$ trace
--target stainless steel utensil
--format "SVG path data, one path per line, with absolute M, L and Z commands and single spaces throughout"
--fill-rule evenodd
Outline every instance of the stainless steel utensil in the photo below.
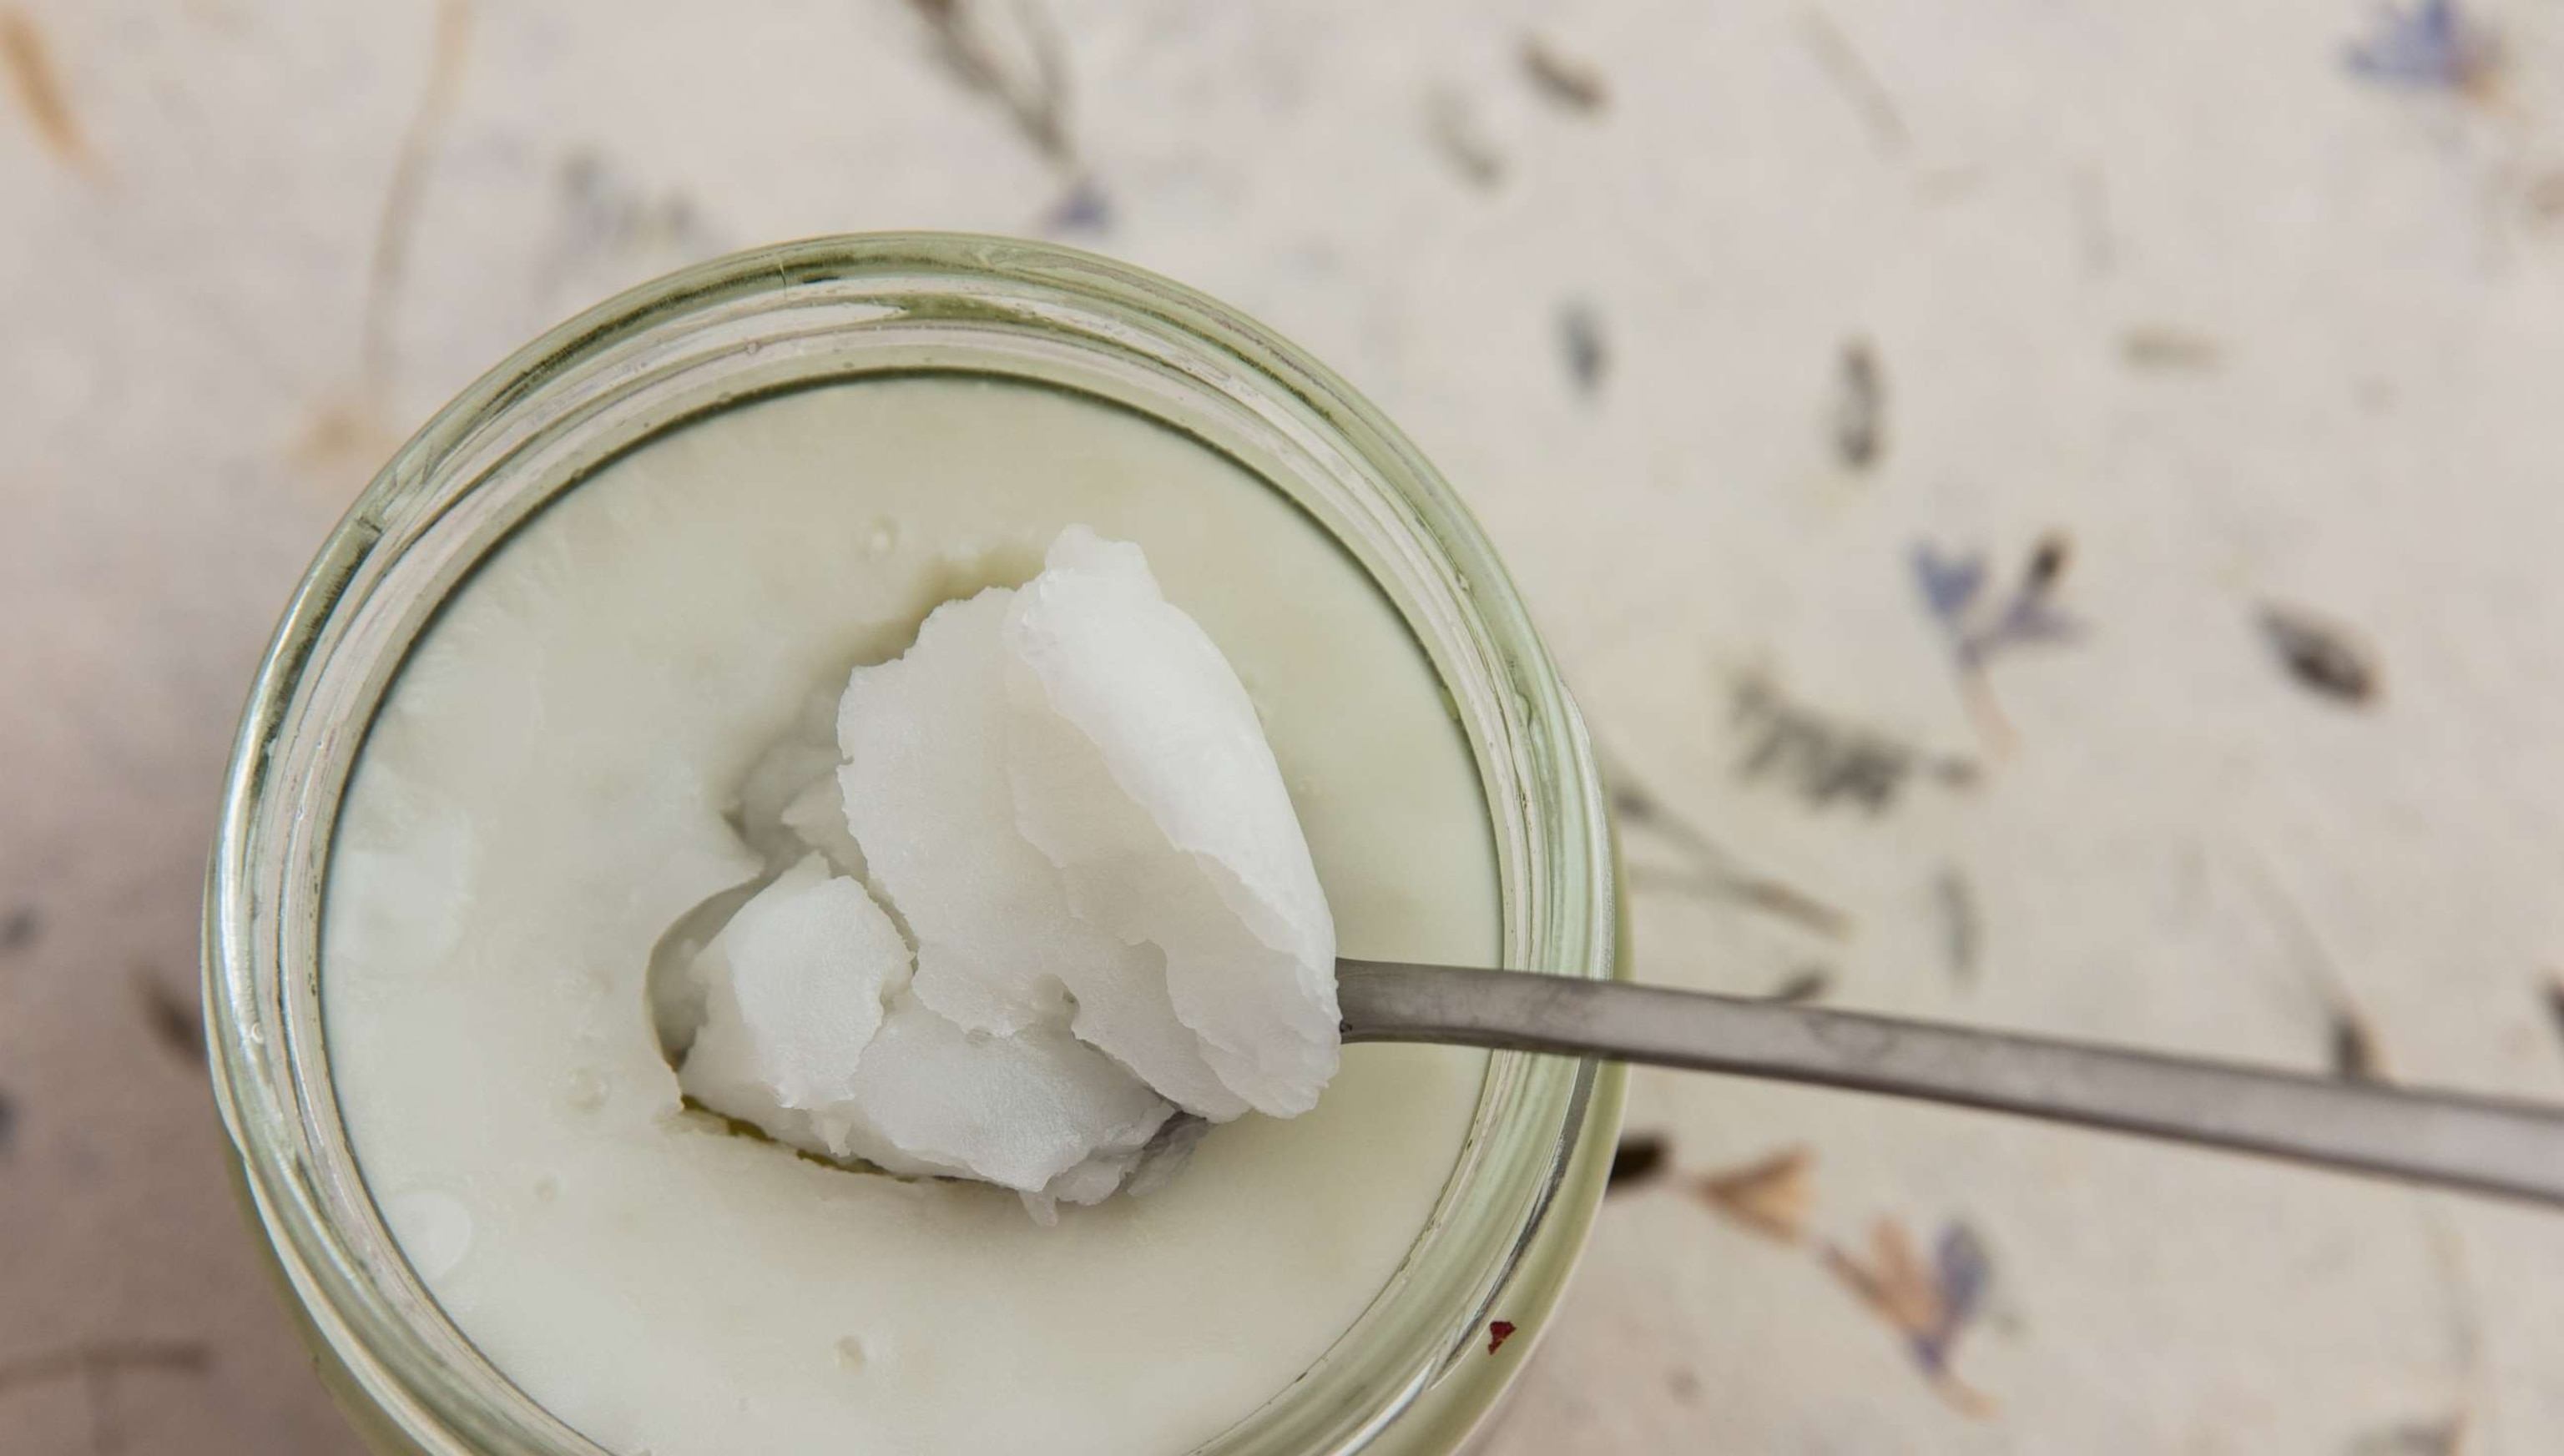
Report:
M 1575 1055 L 1852 1089 L 2029 1116 L 2564 1206 L 2564 1110 L 2469 1096 L 2322 1079 L 2216 1062 L 1872 1015 L 1747 1000 L 1660 987 L 1490 970 L 1343 959 L 1337 969 L 1345 1040 L 1426 1042 Z

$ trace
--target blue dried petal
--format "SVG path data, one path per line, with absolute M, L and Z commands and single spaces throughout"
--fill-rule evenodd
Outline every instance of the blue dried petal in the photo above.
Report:
M 1909 549 L 1912 567 L 1931 615 L 1946 626 L 1954 628 L 1981 591 L 1987 578 L 1985 555 L 1975 551 L 1960 557 L 1944 558 L 1929 542 L 1917 542 Z
M 1966 1222 L 1953 1221 L 1944 1228 L 1936 1245 L 1934 1267 L 1946 1325 L 1964 1325 L 1978 1314 L 1994 1277 L 1991 1257 L 1978 1233 Z
M 1111 227 L 1112 213 L 1109 197 L 1092 179 L 1080 176 L 1045 218 L 1045 230 L 1055 233 L 1103 233 Z
M 2489 33 L 2459 14 L 2455 0 L 2421 0 L 2409 10 L 2383 9 L 2372 36 L 2345 47 L 2345 64 L 2354 74 L 2378 81 L 2402 85 L 2453 88 L 2464 86 L 2491 64 L 2496 48 Z
M 1570 378 L 1581 391 L 1591 395 L 1602 384 L 1609 363 L 1609 352 L 1602 320 L 1592 306 L 1581 301 L 1571 301 L 1562 307 L 1559 315 L 1560 340 Z
M 1929 1371 L 1938 1372 L 1946 1368 L 1953 1346 L 1981 1311 L 1993 1281 L 1992 1259 L 1980 1237 L 1964 1222 L 1954 1221 L 1943 1228 L 1935 1247 L 1933 1275 L 1939 1299 L 1939 1320 L 1931 1329 L 1914 1333 L 1912 1345 L 1916 1359 Z
M 2038 642 L 2058 642 L 2070 640 L 2080 633 L 2080 624 L 2053 606 L 2046 593 L 2025 591 L 2015 596 L 2002 617 L 1984 636 L 1981 649 Z

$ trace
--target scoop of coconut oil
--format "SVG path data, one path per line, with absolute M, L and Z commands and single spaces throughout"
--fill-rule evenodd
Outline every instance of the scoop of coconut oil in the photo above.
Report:
M 788 868 L 706 909 L 726 918 L 689 961 L 661 1022 L 690 1098 L 811 1153 L 900 1173 L 969 1177 L 1018 1190 L 1036 1215 L 1152 1186 L 1175 1170 L 1201 1127 L 1255 1112 L 1287 1118 L 1311 1109 L 1339 1064 L 1334 923 L 1280 772 L 1244 687 L 1207 633 L 1163 596 L 1140 548 L 1074 525 L 1058 536 L 1033 580 L 943 604 L 899 659 L 855 670 L 835 710 L 835 743 L 778 743 L 752 778 L 746 808 L 749 838 Z

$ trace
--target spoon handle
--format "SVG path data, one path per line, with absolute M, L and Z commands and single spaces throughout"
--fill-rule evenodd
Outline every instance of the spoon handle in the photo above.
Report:
M 1344 959 L 1337 966 L 1345 1040 L 1425 1042 L 1576 1055 L 1857 1090 L 2003 1112 L 2244 1151 L 2564 1206 L 2564 1109 L 2281 1073 L 2210 1061 L 1650 986 L 1504 971 Z

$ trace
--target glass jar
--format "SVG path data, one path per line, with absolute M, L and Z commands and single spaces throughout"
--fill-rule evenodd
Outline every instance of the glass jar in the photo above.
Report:
M 782 389 L 873 374 L 955 371 L 1041 381 L 1141 411 L 1227 455 L 1295 501 L 1369 570 L 1428 652 L 1475 754 L 1497 843 L 1506 965 L 1598 979 L 1615 974 L 1619 933 L 1607 805 L 1581 719 L 1490 547 L 1452 494 L 1406 440 L 1346 385 L 1285 341 L 1210 300 L 1127 266 L 1046 245 L 966 236 L 887 235 L 823 239 L 734 255 L 636 289 L 560 326 L 506 361 L 433 418 L 381 471 L 318 554 L 260 670 L 235 748 L 208 894 L 204 967 L 215 1086 L 250 1214 L 331 1389 L 376 1450 L 432 1456 L 598 1456 L 598 1448 L 518 1392 L 436 1308 L 368 1197 L 334 1104 L 320 1007 L 319 929 L 334 817 L 372 714 L 412 642 L 450 590 L 530 513 L 600 466 L 672 426 Z M 1397 1274 L 1313 1368 L 1206 1447 L 1218 1456 L 1442 1455 L 1465 1445 L 1538 1340 L 1602 1197 L 1622 1098 L 1619 1069 L 1554 1058 L 1494 1055 L 1459 1162 Z M 1491 1352 L 1491 1324 L 1519 1332 Z

